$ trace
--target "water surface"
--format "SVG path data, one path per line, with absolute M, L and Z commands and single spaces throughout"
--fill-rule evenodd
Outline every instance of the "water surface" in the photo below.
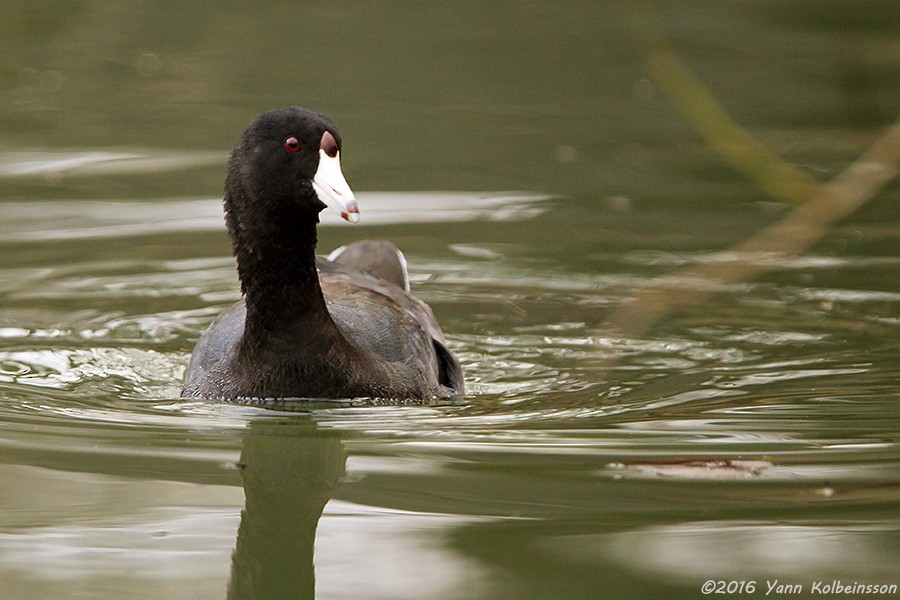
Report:
M 0 596 L 7 598 L 698 598 L 705 580 L 757 581 L 759 597 L 770 579 L 811 587 L 818 580 L 900 585 L 898 405 L 900 270 L 897 187 L 888 187 L 803 255 L 782 260 L 754 280 L 719 286 L 707 302 L 685 306 L 638 334 L 612 328 L 609 317 L 658 277 L 684 265 L 722 260 L 724 249 L 789 212 L 721 163 L 688 128 L 643 71 L 619 5 L 467 2 L 454 8 L 352 6 L 293 10 L 261 4 L 251 19 L 236 8 L 187 5 L 171 12 L 84 2 L 63 10 L 31 4 L 0 9 L 6 43 L 0 87 L 0 505 Z M 354 227 L 327 215 L 319 232 L 322 253 L 363 236 L 390 238 L 407 253 L 414 293 L 432 305 L 465 369 L 468 392 L 462 402 L 443 406 L 288 406 L 272 409 L 183 400 L 178 395 L 188 355 L 205 326 L 240 294 L 220 211 L 224 163 L 232 141 L 256 111 L 290 102 L 328 111 L 345 128 L 344 172 L 359 196 L 363 221 Z M 817 20 L 799 3 L 781 8 L 762 2 L 739 8 L 716 3 L 655 7 L 675 48 L 738 120 L 790 162 L 826 181 L 855 160 L 897 114 L 897 60 L 891 53 L 891 3 L 865 2 L 854 21 Z

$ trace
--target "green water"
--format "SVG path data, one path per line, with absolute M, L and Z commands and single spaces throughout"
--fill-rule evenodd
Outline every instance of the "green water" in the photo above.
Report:
M 789 211 L 720 161 L 642 69 L 625 2 L 510 2 L 285 4 L 94 3 L 5 2 L 0 10 L 0 597 L 31 600 L 65 598 L 700 598 L 704 581 L 755 582 L 755 592 L 709 594 L 713 597 L 766 597 L 767 582 L 802 586 L 801 597 L 815 595 L 814 584 L 900 584 L 900 359 L 900 223 L 897 185 L 889 185 L 808 251 L 751 280 L 722 286 L 706 303 L 689 305 L 635 335 L 609 327 L 610 316 L 655 278 L 688 263 L 720 260 L 720 251 L 774 222 Z M 240 296 L 219 206 L 225 159 L 236 136 L 257 112 L 290 103 L 328 112 L 344 131 L 343 171 L 361 203 L 362 222 L 354 227 L 328 215 L 319 231 L 322 252 L 362 237 L 391 239 L 407 253 L 414 293 L 432 305 L 465 369 L 469 393 L 459 405 L 429 407 L 303 407 L 283 411 L 180 400 L 180 383 L 192 344 L 215 315 Z M 658 3 L 655 15 L 676 53 L 735 120 L 786 161 L 826 182 L 853 162 L 900 114 L 899 20 L 893 2 L 751 2 Z

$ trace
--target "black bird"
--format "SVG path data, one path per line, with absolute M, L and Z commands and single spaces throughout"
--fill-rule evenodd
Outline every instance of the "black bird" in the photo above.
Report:
M 240 401 L 292 398 L 331 399 L 365 398 L 421 402 L 465 393 L 461 364 L 445 345 L 444 336 L 429 306 L 410 295 L 405 259 L 393 243 L 368 240 L 352 244 L 323 259 L 315 256 L 317 215 L 327 205 L 336 209 L 348 222 L 359 220 L 357 203 L 340 170 L 341 135 L 329 117 L 296 106 L 264 112 L 247 127 L 233 149 L 228 165 L 224 197 L 225 218 L 244 298 L 223 312 L 209 327 L 195 346 L 185 377 L 183 396 Z

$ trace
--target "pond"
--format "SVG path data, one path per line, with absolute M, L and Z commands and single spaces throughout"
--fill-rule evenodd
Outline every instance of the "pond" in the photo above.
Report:
M 697 130 L 646 64 L 639 35 L 643 3 L 476 2 L 239 6 L 13 2 L 0 7 L 0 529 L 0 598 L 677 598 L 837 594 L 845 586 L 877 586 L 856 595 L 891 595 L 900 562 L 900 215 L 896 182 L 873 190 L 852 216 L 824 226 L 816 241 L 793 255 L 753 255 L 753 276 L 680 282 L 680 288 L 704 292 L 625 327 L 620 316 L 662 278 L 694 265 L 727 265 L 734 245 L 790 215 L 794 208 L 741 173 Z M 352 226 L 323 213 L 318 246 L 323 254 L 358 238 L 389 238 L 407 254 L 413 293 L 431 305 L 465 371 L 468 392 L 459 401 L 431 406 L 292 404 L 270 408 L 181 399 L 179 390 L 192 346 L 213 317 L 241 296 L 220 210 L 225 161 L 235 138 L 256 113 L 292 103 L 327 112 L 344 131 L 343 170 L 360 203 L 361 222 Z M 720 3 L 654 3 L 653 15 L 675 56 L 738 125 L 795 170 L 824 183 L 841 174 L 884 134 L 900 110 L 894 3 Z

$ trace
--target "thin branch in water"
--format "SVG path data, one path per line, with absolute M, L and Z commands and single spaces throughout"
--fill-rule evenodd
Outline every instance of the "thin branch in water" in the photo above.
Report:
M 637 335 L 648 329 L 663 316 L 685 306 L 703 301 L 719 285 L 747 281 L 770 269 L 781 260 L 800 254 L 826 235 L 834 223 L 850 215 L 896 176 L 900 170 L 900 120 L 891 127 L 855 162 L 830 182 L 820 185 L 808 174 L 795 168 L 783 161 L 749 133 L 736 124 L 714 98 L 674 55 L 652 18 L 652 10 L 644 0 L 636 0 L 626 5 L 651 78 L 666 92 L 685 117 L 716 153 L 773 197 L 799 206 L 781 220 L 730 248 L 720 262 L 687 266 L 659 279 L 639 293 L 635 300 L 613 312 L 609 325 L 628 335 Z

